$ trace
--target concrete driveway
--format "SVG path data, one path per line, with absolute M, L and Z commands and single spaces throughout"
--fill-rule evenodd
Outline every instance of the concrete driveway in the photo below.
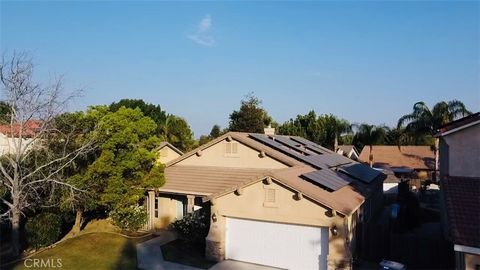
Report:
M 260 265 L 242 262 L 230 260 L 225 260 L 215 265 L 208 270 L 278 270 L 281 268 L 277 268 Z
M 159 236 L 152 239 L 136 245 L 137 254 L 137 264 L 138 268 L 145 270 L 199 270 L 201 269 L 188 266 L 170 262 L 164 260 L 160 246 L 165 244 L 176 239 L 175 235 L 170 232 L 166 231 L 159 234 Z

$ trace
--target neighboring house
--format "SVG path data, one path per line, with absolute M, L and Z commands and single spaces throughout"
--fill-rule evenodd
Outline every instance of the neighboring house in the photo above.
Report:
M 442 205 L 444 209 L 443 223 L 446 236 L 452 241 L 454 245 L 456 269 L 470 269 L 475 270 L 480 269 L 480 113 L 477 113 L 452 122 L 442 127 L 436 136 L 439 138 L 440 172 L 442 199 Z
M 164 164 L 165 164 L 179 157 L 184 153 L 171 144 L 167 142 L 161 142 L 160 146 L 156 149 L 156 150 L 158 154 L 158 161 Z
M 367 241 L 357 229 L 357 224 L 368 222 L 375 213 L 382 208 L 382 183 L 385 176 L 379 172 L 300 137 L 229 132 L 166 164 L 165 174 L 166 182 L 162 188 L 148 191 L 147 204 L 150 229 L 164 228 L 176 219 L 201 207 L 210 210 L 210 227 L 206 242 L 206 257 L 217 261 L 230 259 L 289 269 L 322 269 L 349 268 L 357 251 L 356 247 Z
M 27 145 L 31 138 L 35 136 L 36 133 L 41 126 L 41 122 L 31 120 L 26 122 L 22 125 L 16 124 L 6 124 L 0 125 L 0 155 L 12 153 L 17 149 L 20 144 L 20 136 L 21 138 L 21 144 L 23 147 Z
M 358 160 L 359 158 L 359 154 L 355 146 L 351 145 L 340 145 L 337 150 L 336 152 L 349 158 L 354 160 Z
M 384 170 L 387 175 L 392 172 L 401 182 L 413 179 L 430 179 L 432 173 L 435 167 L 435 156 L 433 151 L 430 146 L 406 146 L 384 145 L 373 145 L 371 151 L 373 158 L 372 163 L 372 167 L 380 170 Z M 359 157 L 359 161 L 370 165 L 370 146 L 364 146 Z M 389 180 L 384 183 L 384 189 L 388 190 L 392 188 L 392 185 L 395 185 L 395 178 L 389 177 Z

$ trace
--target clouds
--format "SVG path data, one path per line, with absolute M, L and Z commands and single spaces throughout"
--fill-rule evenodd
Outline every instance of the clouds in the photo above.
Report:
M 197 26 L 197 29 L 195 33 L 187 36 L 187 37 L 198 45 L 210 47 L 215 45 L 216 43 L 215 39 L 211 33 L 212 27 L 212 21 L 211 16 L 208 14 L 201 19 Z

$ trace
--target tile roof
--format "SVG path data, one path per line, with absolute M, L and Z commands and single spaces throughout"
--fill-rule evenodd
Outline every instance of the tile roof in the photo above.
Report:
M 317 170 L 309 166 L 298 166 L 282 169 L 254 169 L 200 166 L 189 166 L 179 165 L 165 168 L 165 176 L 167 180 L 164 186 L 158 189 L 161 192 L 198 195 L 203 197 L 207 200 L 227 194 L 241 187 L 255 183 L 269 177 L 283 185 L 300 192 L 305 196 L 328 208 L 333 209 L 345 215 L 349 215 L 355 211 L 364 201 L 371 191 L 367 185 L 359 183 L 352 185 L 347 185 L 336 191 L 330 192 L 321 188 L 314 184 L 304 180 L 300 175 Z
M 268 174 L 268 170 L 262 169 L 238 168 L 221 167 L 199 166 L 182 166 L 173 166 L 165 168 L 165 177 L 168 181 L 158 190 L 162 191 L 176 193 L 187 193 L 208 196 L 224 191 L 230 188 L 245 184 L 251 181 L 256 180 Z
M 10 137 L 19 137 L 21 132 L 22 133 L 22 137 L 28 138 L 29 137 L 33 137 L 40 128 L 42 123 L 42 122 L 34 120 L 31 120 L 27 121 L 22 124 L 6 124 L 0 125 L 0 133 Z
M 441 127 L 440 126 L 439 132 L 435 135 L 438 136 L 436 137 L 441 136 L 445 133 L 461 127 L 466 126 L 477 121 L 480 121 L 480 112 L 478 112 L 462 118 L 461 118 L 446 124 Z
M 180 155 L 183 155 L 183 152 L 168 142 L 164 141 L 165 142 L 161 142 L 158 148 L 156 149 L 159 150 L 165 147 L 166 146 L 167 146 Z
M 441 187 L 443 193 L 445 202 L 449 232 L 454 244 L 464 245 L 466 246 L 480 248 L 480 230 L 479 226 L 480 222 L 480 178 L 454 177 L 450 177 L 441 181 Z
M 392 145 L 374 145 L 372 150 L 373 158 L 373 166 L 383 168 L 408 168 L 412 169 L 433 170 L 435 165 L 435 156 L 430 146 L 400 146 L 400 147 Z M 370 147 L 368 146 L 364 146 L 359 157 L 359 161 L 366 163 L 369 163 Z
M 229 132 L 218 138 L 189 152 L 178 158 L 166 164 L 165 174 L 167 182 L 159 191 L 183 194 L 189 194 L 201 196 L 206 200 L 224 195 L 235 190 L 239 187 L 252 184 L 269 177 L 283 185 L 299 192 L 322 205 L 335 210 L 345 215 L 349 215 L 358 208 L 373 191 L 373 185 L 363 183 L 353 176 L 352 181 L 347 185 L 333 191 L 308 181 L 301 175 L 319 170 L 335 170 L 336 166 L 341 166 L 348 160 L 348 165 L 363 166 L 368 170 L 372 169 L 301 138 L 275 135 L 274 137 L 285 144 L 275 143 L 269 145 L 255 137 L 261 134 L 253 134 L 234 132 Z M 290 167 L 282 169 L 264 169 L 194 166 L 186 166 L 177 163 L 217 143 L 230 138 L 259 151 L 263 151 L 267 156 L 283 163 Z M 379 181 L 385 179 L 383 174 L 376 174 L 374 179 Z M 297 139 L 308 144 L 303 147 L 298 143 Z M 357 175 L 359 172 L 351 172 Z M 285 141 L 290 139 L 294 141 Z

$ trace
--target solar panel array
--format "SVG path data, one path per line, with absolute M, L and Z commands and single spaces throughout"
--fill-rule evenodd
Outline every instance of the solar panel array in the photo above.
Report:
M 358 179 L 363 182 L 368 183 L 372 182 L 373 180 L 381 174 L 381 172 L 371 168 L 369 166 L 359 163 L 353 163 L 355 164 L 351 164 L 343 166 L 339 169 L 339 170 Z
M 342 175 L 334 171 L 327 169 L 322 169 L 312 172 L 303 174 L 302 176 L 307 179 L 314 182 L 326 187 L 331 190 L 335 191 L 345 186 L 354 181 L 354 180 L 346 175 Z
M 306 163 L 320 170 L 301 175 L 308 180 L 319 184 L 329 189 L 334 191 L 358 179 L 363 182 L 370 183 L 381 173 L 363 164 L 357 163 L 352 160 L 347 158 L 321 146 L 298 136 L 293 137 L 273 135 L 253 134 L 249 134 L 252 138 L 281 152 Z M 332 167 L 336 167 L 338 171 L 331 170 Z

